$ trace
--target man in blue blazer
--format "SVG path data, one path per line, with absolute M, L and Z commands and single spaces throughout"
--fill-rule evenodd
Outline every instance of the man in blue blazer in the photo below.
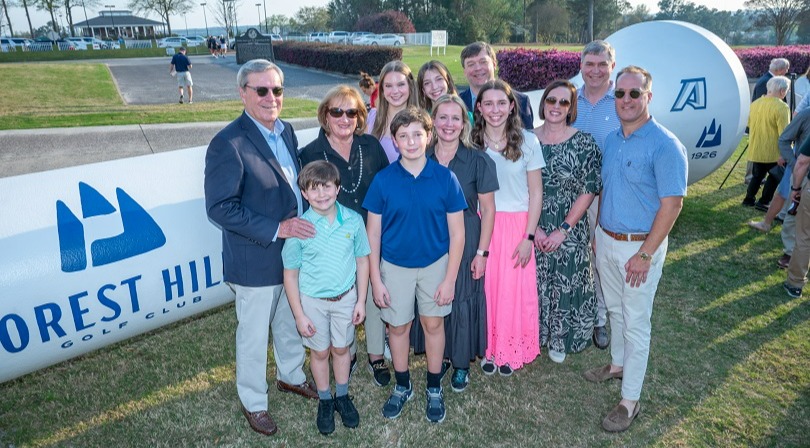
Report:
M 483 85 L 488 81 L 496 79 L 495 74 L 497 63 L 495 52 L 489 44 L 479 41 L 468 45 L 461 51 L 461 61 L 465 76 L 470 87 L 458 94 L 465 103 L 468 110 L 474 113 L 473 107 L 478 93 Z M 529 97 L 522 93 L 513 90 L 517 101 L 518 111 L 525 129 L 530 130 L 534 128 L 534 117 Z
M 267 348 L 271 328 L 279 389 L 317 399 L 317 393 L 307 380 L 303 368 L 305 353 L 283 286 L 283 267 L 281 253 L 284 239 L 292 237 L 307 238 L 314 236 L 316 230 L 310 223 L 299 218 L 303 210 L 301 194 L 297 185 L 297 176 L 300 168 L 297 156 L 298 142 L 291 125 L 279 118 L 283 102 L 283 72 L 274 64 L 261 58 L 244 63 L 237 75 L 239 92 L 245 108 L 243 114 L 217 134 L 209 145 L 206 156 L 204 188 L 207 212 L 210 219 L 222 229 L 224 279 L 235 293 L 235 307 L 238 323 L 236 331 L 236 383 L 242 411 L 253 430 L 272 436 L 278 429 L 268 413 Z

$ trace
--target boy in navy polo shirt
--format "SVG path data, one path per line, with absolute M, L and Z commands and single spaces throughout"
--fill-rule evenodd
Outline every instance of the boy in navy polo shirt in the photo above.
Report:
M 309 163 L 299 174 L 298 183 L 302 194 L 311 206 L 302 216 L 316 227 L 316 235 L 309 239 L 290 238 L 286 240 L 282 252 L 284 267 L 284 286 L 299 333 L 303 336 L 304 345 L 310 348 L 311 370 L 320 398 L 316 422 L 319 432 L 326 435 L 335 431 L 334 412 L 339 412 L 344 426 L 355 429 L 359 424 L 359 415 L 348 394 L 348 385 L 351 359 L 349 348 L 354 338 L 355 325 L 361 324 L 365 316 L 365 301 L 358 301 L 358 297 L 366 298 L 368 282 L 369 247 L 362 216 L 336 202 L 340 181 L 338 168 L 325 160 Z M 336 384 L 335 397 L 331 395 L 329 372 L 330 353 Z
M 467 206 L 460 186 L 452 171 L 425 157 L 425 150 L 431 138 L 432 120 L 424 110 L 411 106 L 395 115 L 389 128 L 400 153 L 400 159 L 378 173 L 372 182 L 363 204 L 368 211 L 367 230 L 371 248 L 370 272 L 374 301 L 381 309 L 381 317 L 389 326 L 389 339 L 396 379 L 395 389 L 381 410 L 385 418 L 394 419 L 399 416 L 405 403 L 412 397 L 413 389 L 408 368 L 409 332 L 414 317 L 414 299 L 418 305 L 420 321 L 424 330 L 428 365 L 426 396 L 427 401 L 426 416 L 429 421 L 437 423 L 444 420 L 445 408 L 441 383 L 441 368 L 445 344 L 444 317 L 450 313 L 455 290 L 455 284 L 464 245 L 464 226 L 462 212 Z

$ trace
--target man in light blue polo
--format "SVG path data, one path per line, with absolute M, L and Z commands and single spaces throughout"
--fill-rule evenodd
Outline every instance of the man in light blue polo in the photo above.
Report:
M 595 139 L 600 149 L 604 150 L 605 139 L 609 133 L 619 127 L 619 120 L 614 102 L 614 86 L 611 77 L 615 64 L 615 50 L 607 41 L 595 40 L 583 48 L 581 59 L 581 74 L 584 84 L 578 91 L 577 118 L 573 124 L 575 128 L 591 134 Z M 594 284 L 598 308 L 593 330 L 593 342 L 597 348 L 606 349 L 611 341 L 606 328 L 607 312 L 598 269 L 593 262 Z M 588 209 L 591 242 L 594 238 L 597 222 L 599 198 L 596 198 Z
M 652 95 L 652 77 L 645 69 L 629 65 L 619 72 L 616 79 L 615 104 L 621 127 L 607 136 L 603 153 L 602 179 L 603 185 L 596 238 L 596 261 L 600 274 L 611 326 L 611 364 L 585 371 L 584 378 L 595 383 L 622 377 L 622 400 L 602 421 L 602 427 L 609 432 L 625 431 L 630 426 L 640 410 L 639 400 L 646 371 L 650 344 L 652 306 L 667 252 L 668 236 L 681 210 L 687 182 L 687 164 L 686 149 L 672 133 L 653 119 L 648 108 Z

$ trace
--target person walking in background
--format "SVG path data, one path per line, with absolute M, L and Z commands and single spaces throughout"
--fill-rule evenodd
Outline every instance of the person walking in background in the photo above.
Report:
M 484 148 L 495 164 L 499 188 L 495 193 L 495 217 L 485 273 L 485 292 L 487 300 L 487 350 L 480 366 L 485 374 L 492 375 L 497 370 L 502 376 L 511 376 L 513 371 L 534 360 L 540 354 L 536 263 L 533 253 L 533 241 L 542 210 L 543 196 L 541 170 L 545 165 L 539 142 L 533 132 L 523 130 L 512 88 L 504 81 L 497 80 L 484 83 L 476 100 L 475 121 L 471 138 L 478 148 Z
M 366 132 L 371 134 L 378 139 L 383 147 L 390 162 L 396 161 L 399 156 L 399 151 L 396 146 L 390 128 L 393 117 L 399 112 L 411 106 L 418 106 L 418 96 L 416 84 L 410 69 L 406 64 L 400 61 L 391 61 L 384 66 L 380 73 L 378 89 L 380 93 L 378 100 L 378 107 L 370 111 L 368 121 L 368 128 Z
M 359 93 L 354 89 L 344 84 L 333 88 L 326 94 L 318 108 L 318 118 L 321 128 L 317 138 L 300 151 L 301 164 L 305 167 L 314 161 L 323 160 L 334 164 L 340 172 L 341 182 L 338 193 L 338 202 L 361 215 L 365 224 L 367 220 L 367 211 L 362 206 L 369 188 L 377 173 L 389 165 L 388 159 L 378 140 L 373 136 L 365 133 L 367 113 Z M 384 358 L 385 336 L 385 325 L 381 318 L 379 307 L 375 304 L 369 287 L 365 303 L 365 334 L 368 357 L 368 370 L 372 373 L 375 384 L 382 387 L 389 384 L 391 377 L 389 369 Z M 356 341 L 351 345 L 352 373 L 357 365 L 356 353 L 358 345 Z
M 468 110 L 473 112 L 480 90 L 485 83 L 496 79 L 497 59 L 494 51 L 489 44 L 479 41 L 467 45 L 462 51 L 460 57 L 463 70 L 469 85 L 468 89 L 461 91 L 459 95 L 465 103 Z M 529 97 L 523 93 L 512 90 L 516 103 L 516 107 L 524 129 L 529 130 L 534 129 L 534 116 Z
M 657 122 L 649 113 L 649 104 L 652 99 L 652 76 L 642 68 L 628 65 L 616 77 L 615 104 L 622 127 L 608 135 L 603 154 L 602 176 L 603 184 L 595 251 L 611 325 L 611 360 L 609 364 L 586 371 L 583 375 L 587 381 L 600 382 L 621 377 L 621 400 L 602 421 L 602 428 L 612 433 L 628 429 L 640 411 L 641 392 L 647 368 L 650 347 L 652 307 L 667 253 L 669 234 L 682 208 L 687 182 L 687 151 L 676 136 Z
M 539 114 L 544 123 L 534 131 L 540 143 L 546 166 L 542 169 L 543 189 L 543 208 L 540 221 L 535 232 L 538 295 L 540 300 L 540 346 L 548 346 L 548 356 L 553 362 L 562 363 L 568 353 L 576 353 L 585 349 L 590 343 L 597 308 L 591 269 L 590 223 L 585 212 L 601 189 L 601 151 L 592 136 L 571 126 L 577 117 L 577 90 L 569 81 L 557 80 L 549 84 L 544 91 Z
M 243 114 L 227 126 L 213 138 L 206 152 L 204 176 L 205 202 L 208 216 L 222 231 L 224 280 L 235 293 L 236 329 L 236 387 L 242 412 L 253 430 L 269 436 L 277 432 L 277 426 L 268 412 L 267 355 L 270 330 L 273 335 L 273 349 L 277 375 L 276 387 L 281 391 L 294 393 L 316 400 L 318 395 L 303 371 L 305 352 L 283 285 L 282 247 L 286 238 L 306 239 L 315 236 L 315 226 L 300 217 L 303 212 L 303 202 L 297 179 L 299 170 L 297 138 L 291 124 L 280 119 L 283 103 L 283 73 L 277 65 L 262 59 L 255 59 L 243 64 L 237 75 L 237 86 L 245 108 Z
M 186 54 L 186 47 L 180 47 L 179 52 L 173 56 L 170 65 L 170 74 L 174 74 L 177 78 L 178 88 L 180 96 L 179 102 L 181 105 L 184 101 L 184 88 L 187 88 L 188 94 L 188 103 L 193 104 L 193 83 L 190 71 L 192 65 Z
M 776 76 L 767 81 L 767 94 L 752 103 L 748 119 L 749 137 L 749 145 L 748 158 L 752 163 L 752 178 L 748 185 L 746 195 L 742 203 L 743 206 L 755 207 L 763 212 L 767 210 L 781 177 L 777 178 L 771 170 L 778 165 L 784 166 L 784 160 L 780 157 L 778 141 L 780 135 L 789 122 L 790 118 L 789 107 L 782 100 L 786 95 L 789 84 L 788 78 L 781 76 Z M 760 199 L 756 202 L 756 196 L 759 191 L 762 180 L 767 177 Z
M 611 78 L 615 65 L 615 50 L 607 41 L 595 40 L 584 47 L 581 56 L 581 70 L 583 84 L 578 91 L 576 119 L 573 123 L 573 127 L 593 136 L 601 152 L 608 134 L 619 127 L 619 121 L 615 105 L 614 84 Z M 598 269 L 595 263 L 595 257 L 591 257 L 593 278 L 597 304 L 597 314 L 593 330 L 593 342 L 598 349 L 605 349 L 609 346 L 610 335 L 606 328 L 607 322 L 607 309 L 602 291 Z M 594 241 L 597 222 L 599 200 L 597 195 L 588 209 L 588 217 L 590 225 L 590 240 Z

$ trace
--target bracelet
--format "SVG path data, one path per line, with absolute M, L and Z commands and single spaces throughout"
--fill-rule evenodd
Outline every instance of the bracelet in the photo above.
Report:
M 566 239 L 570 235 L 569 230 L 568 230 L 563 227 L 558 227 L 558 230 L 565 235 Z
M 524 239 L 526 239 L 530 241 L 534 241 L 535 237 L 535 235 L 533 234 L 525 233 L 524 235 Z
M 487 250 L 478 249 L 476 252 L 477 255 L 485 258 L 488 257 L 489 253 L 489 251 Z
M 791 186 L 791 190 L 794 191 L 800 191 L 802 190 L 801 186 L 797 188 L 798 187 L 795 187 Z

